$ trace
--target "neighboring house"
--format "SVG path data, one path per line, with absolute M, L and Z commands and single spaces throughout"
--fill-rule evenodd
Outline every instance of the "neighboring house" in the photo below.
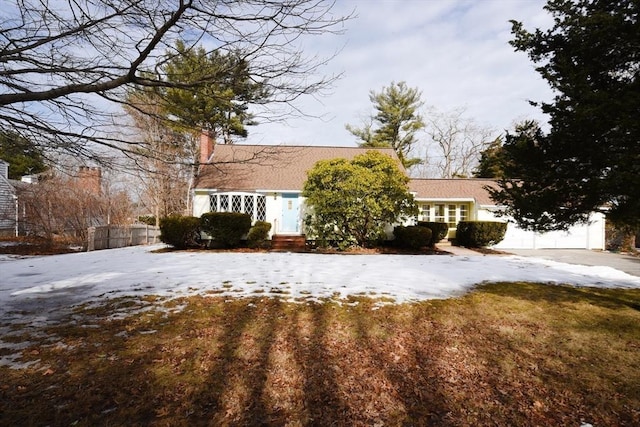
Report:
M 267 221 L 272 224 L 271 234 L 299 235 L 304 233 L 304 201 L 301 194 L 308 172 L 318 161 L 339 158 L 350 159 L 371 149 L 356 147 L 236 145 L 215 145 L 204 134 L 201 140 L 201 168 L 193 193 L 193 215 L 198 217 L 207 212 L 241 212 L 250 214 L 253 220 Z M 409 187 L 420 209 L 418 220 L 425 221 L 448 222 L 450 227 L 449 237 L 454 237 L 457 222 L 466 220 L 507 221 L 496 214 L 504 208 L 494 205 L 485 186 L 498 186 L 494 181 L 482 179 L 411 179 Z M 587 226 L 575 226 L 568 233 L 558 232 L 541 234 L 525 231 L 510 223 L 504 240 L 495 248 L 575 248 L 604 249 L 604 216 L 594 213 L 592 223 Z M 404 171 L 393 149 L 375 148 L 396 160 L 400 168 Z
M 12 181 L 8 177 L 8 172 L 9 164 L 2 160 L 0 160 L 0 235 L 15 235 L 16 225 L 16 190 Z
M 20 181 L 8 178 L 8 170 L 11 165 L 0 159 L 0 235 L 9 235 L 16 236 L 19 234 L 23 234 L 28 231 L 26 220 L 26 216 L 24 199 L 30 185 L 37 182 L 39 176 L 33 175 L 24 175 Z

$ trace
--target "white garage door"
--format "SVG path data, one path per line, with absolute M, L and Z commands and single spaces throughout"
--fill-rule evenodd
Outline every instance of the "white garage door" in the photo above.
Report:
M 537 233 L 520 229 L 514 223 L 509 223 L 504 240 L 493 247 L 497 249 L 546 249 L 551 248 L 574 249 L 604 249 L 605 244 L 604 233 L 604 216 L 601 214 L 593 214 L 590 224 L 579 224 L 572 227 L 567 231 L 556 231 L 544 233 Z

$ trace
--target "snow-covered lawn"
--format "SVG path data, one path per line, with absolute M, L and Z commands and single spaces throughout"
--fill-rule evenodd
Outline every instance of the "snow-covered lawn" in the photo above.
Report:
M 443 255 L 343 255 L 282 253 L 154 252 L 164 246 L 156 245 L 22 259 L 0 256 L 0 319 L 5 321 L 36 314 L 42 321 L 71 306 L 112 297 L 158 295 L 171 298 L 198 294 L 227 295 L 232 297 L 275 295 L 290 300 L 314 300 L 320 298 L 344 298 L 350 295 L 369 295 L 399 302 L 459 296 L 481 282 L 518 281 L 573 284 L 579 286 L 626 287 L 640 288 L 640 278 L 608 267 L 579 266 L 533 258 L 492 255 L 465 256 Z

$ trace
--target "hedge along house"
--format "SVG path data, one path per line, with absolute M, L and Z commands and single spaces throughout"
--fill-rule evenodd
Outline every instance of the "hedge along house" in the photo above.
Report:
M 470 220 L 507 222 L 508 219 L 498 214 L 505 208 L 494 203 L 486 187 L 498 188 L 496 181 L 484 179 L 411 179 L 410 189 L 415 198 L 419 208 L 419 221 L 446 222 L 449 226 L 449 238 L 454 238 L 457 222 Z M 600 213 L 592 213 L 587 224 L 576 224 L 568 230 L 539 233 L 521 229 L 515 223 L 510 222 L 504 239 L 493 247 L 499 249 L 538 249 L 561 248 L 597 249 L 601 250 L 605 248 L 605 216 Z
M 207 212 L 240 212 L 250 214 L 254 221 L 266 221 L 272 224 L 270 235 L 304 235 L 304 200 L 301 195 L 308 172 L 318 161 L 339 158 L 352 159 L 356 156 L 374 150 L 384 153 L 397 161 L 399 167 L 404 171 L 394 150 L 390 148 L 333 147 L 321 146 L 276 146 L 254 145 L 216 145 L 205 134 L 201 138 L 201 166 L 198 179 L 194 187 L 193 202 L 193 215 L 198 217 Z

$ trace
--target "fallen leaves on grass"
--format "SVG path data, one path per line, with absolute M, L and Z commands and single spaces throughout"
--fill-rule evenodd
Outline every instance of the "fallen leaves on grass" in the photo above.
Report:
M 61 425 L 354 425 L 578 425 L 583 421 L 598 425 L 637 425 L 640 421 L 640 368 L 636 354 L 640 341 L 639 290 L 593 290 L 530 284 L 492 284 L 459 299 L 378 307 L 375 300 L 356 296 L 350 305 L 331 302 L 286 303 L 276 298 L 224 299 L 211 295 L 173 301 L 120 299 L 103 306 L 80 307 L 72 316 L 73 320 L 41 331 L 24 332 L 20 337 L 32 344 L 22 350 L 22 362 L 36 361 L 25 369 L 0 368 L 0 424 Z M 137 314 L 122 317 L 124 307 Z M 98 328 L 82 328 L 82 319 Z

